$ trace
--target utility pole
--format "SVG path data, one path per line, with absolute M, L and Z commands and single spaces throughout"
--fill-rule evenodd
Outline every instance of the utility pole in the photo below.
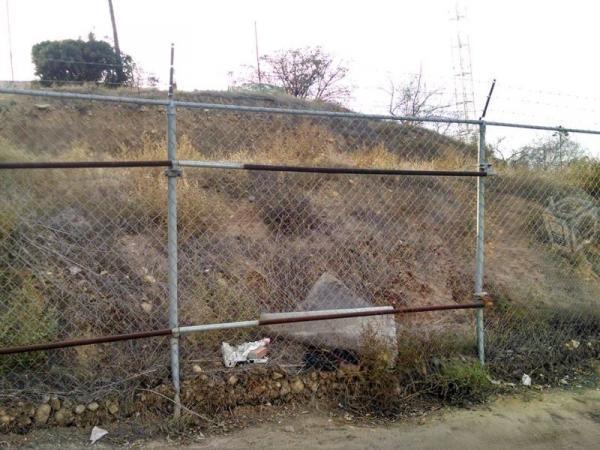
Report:
M 6 6 L 7 24 L 8 40 L 9 50 L 9 54 L 11 73 L 11 81 L 14 82 L 14 73 L 13 62 L 12 47 L 11 30 L 10 25 L 9 4 L 9 0 L 6 0 Z
M 257 66 L 257 71 L 259 87 L 262 87 L 262 76 L 260 68 L 260 62 L 258 46 L 257 21 L 254 22 L 255 40 L 255 47 Z
M 110 13 L 113 32 L 114 49 L 116 54 L 117 62 L 117 82 L 122 83 L 125 81 L 123 72 L 121 55 L 116 24 L 113 6 L 112 0 L 108 0 Z

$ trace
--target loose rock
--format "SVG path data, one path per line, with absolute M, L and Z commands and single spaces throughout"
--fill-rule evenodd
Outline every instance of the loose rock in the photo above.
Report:
M 229 377 L 228 382 L 230 385 L 234 386 L 238 381 L 238 377 L 234 375 L 233 375 Z
M 70 269 L 69 270 L 70 274 L 74 276 L 82 272 L 82 269 L 80 267 L 76 266 L 72 266 L 68 268 Z
M 42 404 L 36 410 L 34 419 L 36 424 L 38 425 L 42 425 L 46 424 L 49 418 L 51 411 L 52 410 L 50 405 L 48 404 Z
M 3 425 L 7 425 L 12 419 L 12 417 L 8 415 L 4 415 L 0 416 L 0 424 Z
M 75 407 L 75 413 L 78 415 L 80 415 L 84 413 L 86 409 L 86 406 L 81 404 L 80 404 Z
M 295 379 L 291 384 L 291 389 L 293 393 L 301 393 L 304 389 L 304 384 L 301 379 Z
M 99 406 L 100 405 L 96 402 L 91 402 L 91 403 L 87 405 L 87 409 L 93 412 L 94 411 L 98 410 Z
M 106 406 L 106 407 L 108 411 L 111 415 L 116 415 L 119 411 L 119 407 L 117 403 L 112 401 L 107 401 Z
M 54 418 L 56 422 L 56 424 L 60 426 L 64 426 L 69 424 L 71 423 L 73 419 L 71 411 L 65 408 L 63 408 L 56 412 Z
M 50 407 L 51 405 L 52 410 L 57 411 L 61 409 L 61 403 L 57 396 L 51 396 L 49 401 Z
M 284 396 L 290 393 L 291 392 L 289 383 L 286 381 L 285 381 L 281 383 L 282 385 L 279 393 L 280 393 L 281 396 Z

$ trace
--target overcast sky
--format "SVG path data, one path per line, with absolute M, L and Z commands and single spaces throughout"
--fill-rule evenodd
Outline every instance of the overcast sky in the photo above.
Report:
M 264 54 L 284 48 L 320 45 L 349 66 L 355 95 L 349 106 L 364 111 L 385 112 L 386 95 L 383 91 L 390 78 L 401 80 L 422 68 L 430 89 L 441 88 L 450 92 L 454 90 L 452 45 L 456 38 L 456 22 L 450 20 L 456 0 L 386 1 L 381 0 L 357 1 L 255 1 L 113 0 L 122 51 L 131 55 L 148 72 L 153 72 L 165 83 L 168 72 L 169 43 L 174 42 L 176 47 L 176 78 L 180 89 L 226 89 L 228 84 L 228 73 L 254 61 L 254 20 L 258 23 L 260 52 Z M 595 1 L 478 0 L 461 2 L 468 13 L 462 27 L 470 39 L 477 111 L 482 109 L 486 92 L 493 77 L 499 80 L 489 114 L 490 119 L 520 121 L 577 127 L 600 127 L 600 60 L 598 56 L 600 3 Z M 34 78 L 30 54 L 32 45 L 42 40 L 86 37 L 90 31 L 113 42 L 107 0 L 9 0 L 14 76 L 17 81 Z M 11 77 L 9 58 L 6 9 L 4 3 L 0 9 L 0 79 L 8 81 Z

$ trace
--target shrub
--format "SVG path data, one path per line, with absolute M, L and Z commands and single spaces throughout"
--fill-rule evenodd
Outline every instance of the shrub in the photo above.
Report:
M 583 160 L 575 163 L 570 167 L 569 174 L 569 178 L 578 186 L 588 194 L 596 199 L 600 199 L 600 161 L 596 160 Z
M 486 368 L 480 364 L 478 360 L 462 358 L 454 358 L 442 363 L 440 372 L 432 377 L 431 381 L 433 389 L 443 400 L 453 404 L 460 405 L 471 402 L 482 402 L 493 392 L 493 386 L 489 378 Z
M 5 347 L 52 341 L 56 337 L 58 329 L 58 320 L 55 311 L 46 305 L 45 299 L 35 285 L 35 281 L 31 275 L 27 275 L 21 278 L 21 286 L 10 291 L 0 303 L 3 307 L 0 313 L 0 346 Z M 46 358 L 45 353 L 39 352 L 17 354 L 0 358 L 0 371 L 15 365 L 24 366 L 31 366 L 43 362 Z
M 281 200 L 281 196 L 277 199 L 266 200 L 262 206 L 261 213 L 266 224 L 271 227 L 273 231 L 288 235 L 302 235 L 314 228 L 317 222 L 316 215 L 308 198 L 301 193 L 297 192 L 284 193 L 285 201 Z
M 423 404 L 439 403 L 440 399 L 444 403 L 460 405 L 472 402 L 482 402 L 494 391 L 486 369 L 481 366 L 476 359 L 463 357 L 463 353 L 472 354 L 475 350 L 474 339 L 459 333 L 439 333 L 423 336 L 408 332 L 401 332 L 398 338 L 398 351 L 396 355 L 394 367 L 390 367 L 388 347 L 382 342 L 368 335 L 364 336 L 365 344 L 359 353 L 360 369 L 356 376 L 347 380 L 348 384 L 339 396 L 339 400 L 355 413 L 385 417 L 395 417 L 412 410 L 422 408 Z

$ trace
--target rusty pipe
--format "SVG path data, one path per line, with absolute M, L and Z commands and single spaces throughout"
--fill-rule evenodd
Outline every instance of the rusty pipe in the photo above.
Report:
M 379 309 L 365 308 L 367 311 L 360 311 L 341 313 L 331 313 L 318 315 L 294 317 L 213 324 L 187 326 L 171 329 L 163 329 L 87 338 L 74 339 L 52 342 L 0 348 L 0 355 L 4 355 L 39 351 L 121 341 L 182 334 L 220 329 L 229 329 L 245 327 L 266 326 L 280 324 L 342 319 L 380 315 L 394 315 L 465 309 L 475 309 L 488 307 L 492 304 L 489 301 L 451 305 L 439 305 L 411 308 Z

